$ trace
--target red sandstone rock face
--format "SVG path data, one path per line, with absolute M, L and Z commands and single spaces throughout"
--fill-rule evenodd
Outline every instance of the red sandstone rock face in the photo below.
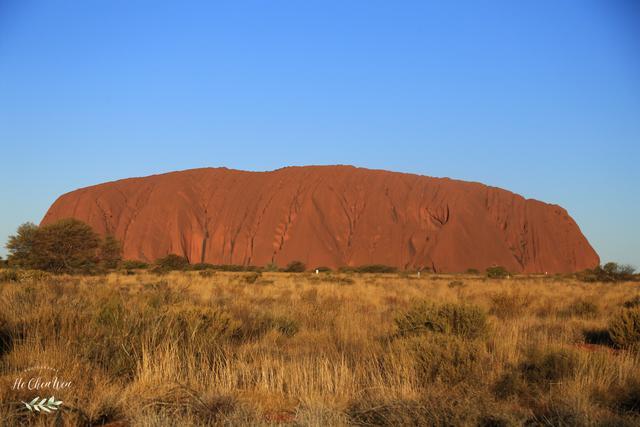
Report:
M 193 263 L 264 265 L 273 262 L 281 266 L 298 259 L 310 267 L 323 266 L 331 267 L 382 264 L 405 268 L 429 268 L 439 272 L 461 272 L 471 268 L 480 270 L 498 264 L 514 272 L 569 272 L 595 267 L 600 259 L 564 208 L 524 198 L 510 192 L 482 184 L 346 166 L 311 166 L 285 168 L 269 172 L 250 172 L 220 168 L 197 169 L 118 181 L 80 189 L 61 196 L 50 208 L 41 224 L 47 224 L 66 217 L 74 217 L 86 222 L 102 234 L 110 233 L 123 242 L 125 259 L 153 260 L 171 253 L 184 255 Z

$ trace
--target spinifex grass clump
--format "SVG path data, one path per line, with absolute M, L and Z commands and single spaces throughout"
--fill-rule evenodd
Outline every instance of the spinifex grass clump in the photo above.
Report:
M 636 307 L 634 308 L 624 309 L 617 313 L 610 321 L 608 329 L 611 339 L 616 346 L 620 348 L 633 348 L 640 349 L 640 307 Z
M 410 310 L 394 319 L 398 330 L 398 335 L 404 336 L 426 332 L 431 332 L 456 335 L 465 338 L 476 338 L 487 332 L 487 321 L 485 312 L 479 306 L 464 304 L 450 304 L 436 305 L 424 302 L 415 306 Z
M 559 313 L 561 315 L 565 317 L 570 317 L 595 318 L 598 313 L 598 306 L 594 302 L 581 300 L 577 300 L 572 303 Z

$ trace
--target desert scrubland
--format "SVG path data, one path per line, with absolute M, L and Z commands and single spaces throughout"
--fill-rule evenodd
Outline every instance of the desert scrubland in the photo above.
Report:
M 640 323 L 640 282 L 586 283 L 560 276 L 517 276 L 507 279 L 490 279 L 479 275 L 288 273 L 190 271 L 155 274 L 146 271 L 114 272 L 99 276 L 57 276 L 20 270 L 17 275 L 5 275 L 0 283 L 0 418 L 5 425 L 110 425 L 127 426 L 204 425 L 464 425 L 477 426 L 556 425 L 640 425 L 640 353 L 635 343 Z M 63 401 L 55 411 L 30 411 L 24 406 L 37 396 Z

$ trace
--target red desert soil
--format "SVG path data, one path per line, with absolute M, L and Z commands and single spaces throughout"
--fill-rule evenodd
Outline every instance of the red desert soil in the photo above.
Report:
M 462 272 L 470 268 L 481 270 L 498 264 L 513 272 L 540 273 L 571 272 L 593 267 L 599 263 L 599 258 L 574 221 L 562 207 L 524 198 L 511 192 L 477 183 L 345 166 L 286 167 L 271 172 L 252 172 L 219 168 L 196 169 L 111 182 L 80 189 L 63 195 L 52 205 L 42 221 L 44 225 L 65 217 L 74 217 L 86 222 L 103 234 L 112 234 L 124 244 L 124 258 L 151 261 L 171 253 L 187 256 L 191 263 L 265 265 L 273 262 L 281 266 L 298 259 L 310 267 L 323 266 L 331 267 L 382 264 L 405 268 L 428 268 L 438 272 Z

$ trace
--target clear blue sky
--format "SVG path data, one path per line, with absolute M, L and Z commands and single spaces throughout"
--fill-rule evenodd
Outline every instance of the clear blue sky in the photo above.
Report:
M 483 182 L 567 208 L 604 261 L 613 260 L 640 265 L 640 166 L 640 13 L 633 1 L 610 0 L 467 2 L 386 1 L 116 1 L 0 0 L 0 243 L 24 221 L 39 222 L 49 205 L 61 194 L 80 187 L 121 178 L 205 166 L 222 166 L 252 170 L 268 170 L 288 165 L 347 164 Z

